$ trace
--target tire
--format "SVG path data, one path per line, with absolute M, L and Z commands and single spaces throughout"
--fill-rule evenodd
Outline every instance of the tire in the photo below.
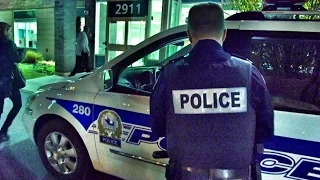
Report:
M 90 159 L 86 148 L 82 140 L 74 128 L 70 125 L 62 120 L 57 119 L 48 122 L 41 128 L 38 134 L 37 139 L 37 144 L 41 160 L 46 169 L 53 175 L 59 179 L 85 179 L 92 171 L 92 164 Z

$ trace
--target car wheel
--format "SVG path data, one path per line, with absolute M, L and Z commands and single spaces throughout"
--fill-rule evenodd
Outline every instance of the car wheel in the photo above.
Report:
M 38 134 L 37 140 L 37 144 L 42 162 L 48 171 L 59 179 L 84 179 L 92 169 L 92 164 L 84 144 L 79 135 L 72 126 L 62 121 L 57 120 L 55 121 L 51 121 L 44 125 L 40 130 Z

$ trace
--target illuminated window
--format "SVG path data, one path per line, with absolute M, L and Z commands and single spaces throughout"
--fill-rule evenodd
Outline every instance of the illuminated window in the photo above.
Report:
M 37 27 L 36 16 L 35 11 L 17 11 L 15 12 L 14 13 L 14 40 L 17 46 L 21 48 L 37 48 Z

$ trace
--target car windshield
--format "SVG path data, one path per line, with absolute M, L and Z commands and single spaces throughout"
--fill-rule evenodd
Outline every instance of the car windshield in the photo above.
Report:
M 182 39 L 172 42 L 166 45 L 161 48 L 156 50 L 140 59 L 131 65 L 129 66 L 132 67 L 139 67 L 158 66 L 162 66 L 167 62 L 179 57 L 187 55 L 191 50 L 191 46 L 189 40 L 186 38 L 182 38 Z

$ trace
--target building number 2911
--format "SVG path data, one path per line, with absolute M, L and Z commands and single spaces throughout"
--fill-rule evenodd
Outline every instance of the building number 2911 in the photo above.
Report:
M 127 14 L 129 13 L 134 14 L 135 12 L 136 9 L 137 11 L 136 10 L 137 14 L 140 14 L 140 10 L 141 6 L 140 4 L 135 4 L 137 5 L 132 4 L 128 5 L 129 4 L 116 4 L 116 9 L 117 7 L 116 14 L 118 15 L 123 14 Z

